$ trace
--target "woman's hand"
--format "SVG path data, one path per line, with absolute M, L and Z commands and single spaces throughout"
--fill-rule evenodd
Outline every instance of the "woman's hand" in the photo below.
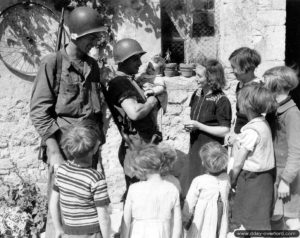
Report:
M 189 132 L 193 130 L 198 129 L 200 130 L 201 128 L 201 124 L 203 124 L 194 120 L 190 120 L 184 123 L 184 129 Z
M 283 199 L 289 196 L 290 194 L 290 187 L 288 183 L 287 183 L 283 180 L 281 180 L 278 187 L 278 198 Z

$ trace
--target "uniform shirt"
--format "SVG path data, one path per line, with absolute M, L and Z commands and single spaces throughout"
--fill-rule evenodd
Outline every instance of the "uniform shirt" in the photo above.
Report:
M 108 84 L 108 94 L 112 104 L 122 110 L 121 105 L 125 99 L 132 98 L 136 99 L 138 103 L 145 103 L 146 99 L 144 96 L 143 91 L 134 80 L 133 77 L 117 70 L 117 76 L 111 80 Z M 145 117 L 135 121 L 130 120 L 125 114 L 123 110 L 123 116 L 124 120 L 123 123 L 125 123 L 129 133 L 133 133 L 137 132 L 143 139 L 151 140 L 152 136 L 157 130 L 157 126 L 154 121 L 150 113 Z
M 33 87 L 30 106 L 30 116 L 33 124 L 44 141 L 56 132 L 75 122 L 85 119 L 91 119 L 97 121 L 101 127 L 102 119 L 101 106 L 103 99 L 100 92 L 100 74 L 97 62 L 92 58 L 87 55 L 82 59 L 71 59 L 66 53 L 65 48 L 61 49 L 62 59 L 62 69 L 61 78 L 59 86 L 58 95 L 54 92 L 54 88 L 56 77 L 56 53 L 50 54 L 43 59 L 36 77 Z
M 65 164 L 60 166 L 57 171 L 53 188 L 56 191 L 60 193 L 60 205 L 63 221 L 63 226 L 65 234 L 70 234 L 77 235 L 95 233 L 100 231 L 99 220 L 96 207 L 108 205 L 110 201 L 107 192 L 107 186 L 104 175 L 100 172 L 91 168 L 82 168 L 67 161 Z

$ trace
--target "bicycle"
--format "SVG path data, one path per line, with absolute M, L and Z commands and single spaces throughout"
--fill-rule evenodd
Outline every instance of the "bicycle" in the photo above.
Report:
M 57 51 L 60 47 L 60 45 L 65 43 L 68 41 L 69 37 L 68 29 L 63 25 L 64 11 L 63 7 L 60 19 L 52 9 L 40 3 L 29 0 L 24 0 L 24 1 L 11 5 L 2 11 L 0 15 L 0 58 L 6 67 L 12 71 L 27 76 L 35 76 L 42 58 L 51 52 Z

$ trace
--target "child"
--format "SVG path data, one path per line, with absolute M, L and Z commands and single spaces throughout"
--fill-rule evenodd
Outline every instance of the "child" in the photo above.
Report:
M 181 195 L 181 188 L 179 180 L 177 179 L 178 175 L 174 168 L 177 160 L 177 154 L 175 150 L 172 147 L 165 143 L 160 143 L 158 146 L 158 148 L 163 154 L 164 155 L 162 164 L 161 173 L 162 178 L 169 182 L 173 183 L 178 190 Z
M 261 57 L 257 51 L 253 49 L 246 47 L 242 47 L 237 49 L 230 55 L 229 60 L 235 76 L 238 81 L 239 81 L 236 88 L 236 94 L 246 85 L 256 82 L 257 84 L 261 80 L 257 78 L 255 74 L 255 70 L 261 62 Z M 236 118 L 235 122 L 234 131 L 236 134 L 240 133 L 240 129 L 248 122 L 246 116 L 240 112 L 237 102 L 236 111 Z
M 277 196 L 277 199 L 273 216 L 274 220 L 281 221 L 285 220 L 288 229 L 295 230 L 300 230 L 300 142 L 299 138 L 300 132 L 300 112 L 296 105 L 289 95 L 290 91 L 297 87 L 299 82 L 296 73 L 291 68 L 284 66 L 278 66 L 270 69 L 264 73 L 265 85 L 275 96 L 276 100 L 279 104 L 275 119 L 277 123 L 274 144 L 276 162 L 277 174 L 275 188 Z M 284 229 L 283 223 L 282 225 L 279 229 Z
M 68 161 L 57 169 L 55 180 L 49 206 L 53 221 L 56 233 L 56 238 L 61 238 L 64 233 L 73 237 L 84 238 L 92 237 L 95 238 L 108 238 L 110 230 L 110 219 L 108 213 L 109 200 L 105 178 L 103 174 L 92 168 L 92 159 L 100 144 L 98 131 L 94 129 L 97 125 L 91 121 L 87 121 L 70 129 L 62 139 L 62 148 L 67 151 L 69 156 Z
M 202 146 L 200 153 L 203 165 L 207 169 L 207 174 L 201 175 L 195 178 L 192 183 L 184 203 L 183 214 L 183 224 L 187 230 L 186 234 L 186 238 L 195 238 L 199 237 L 212 238 L 225 238 L 227 233 L 228 219 L 228 197 L 230 186 L 229 176 L 227 175 L 226 170 L 228 160 L 227 151 L 219 142 L 210 142 Z
M 238 104 L 241 113 L 245 114 L 249 122 L 241 128 L 241 132 L 235 142 L 238 149 L 237 154 L 234 154 L 234 162 L 232 170 L 230 172 L 231 184 L 237 184 L 235 198 L 232 212 L 233 228 L 244 228 L 247 230 L 269 230 L 272 206 L 275 164 L 273 147 L 271 131 L 269 125 L 261 113 L 272 111 L 276 108 L 276 103 L 271 93 L 266 89 L 259 85 L 253 84 L 243 87 L 238 94 Z
M 223 66 L 216 59 L 209 59 L 203 65 L 196 65 L 196 79 L 199 87 L 192 96 L 190 103 L 191 111 L 190 120 L 184 123 L 184 129 L 190 133 L 189 165 L 181 178 L 183 185 L 183 195 L 185 196 L 190 185 L 193 179 L 197 176 L 204 174 L 206 171 L 202 164 L 201 158 L 199 156 L 199 151 L 202 146 L 208 142 L 216 141 L 222 144 L 224 143 L 224 137 L 230 130 L 232 114 L 230 101 L 222 90 L 226 83 L 225 79 Z
M 156 145 L 148 145 L 138 148 L 134 157 L 134 167 L 137 177 L 142 181 L 132 184 L 129 188 L 124 209 L 124 213 L 121 236 L 123 238 L 181 238 L 181 217 L 179 193 L 175 186 L 161 177 L 161 170 L 164 166 L 163 164 L 165 161 L 164 155 Z
M 141 72 L 136 80 L 138 84 L 144 91 L 144 93 L 145 97 L 154 96 L 152 95 L 157 96 L 158 99 L 160 104 L 160 108 L 153 110 L 153 116 L 155 120 L 155 122 L 159 121 L 158 125 L 161 125 L 162 114 L 166 112 L 168 100 L 168 95 L 166 89 L 166 85 L 163 79 L 159 74 L 159 69 L 153 65 L 158 65 L 151 61 L 145 65 L 144 70 L 142 67 Z M 161 130 L 163 128 L 159 128 L 161 132 Z M 157 55 L 156 58 L 154 59 L 157 59 Z

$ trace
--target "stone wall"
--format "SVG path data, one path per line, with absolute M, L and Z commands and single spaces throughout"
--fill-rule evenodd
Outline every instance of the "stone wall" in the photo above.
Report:
M 259 78 L 268 69 L 275 66 L 284 64 L 285 56 L 285 37 L 286 1 L 282 0 L 266 0 L 262 1 L 258 0 L 220 0 L 220 24 L 219 33 L 220 37 L 219 42 L 218 57 L 225 67 L 228 83 L 228 89 L 227 91 L 232 103 L 235 103 L 234 90 L 237 82 L 231 72 L 232 72 L 228 58 L 233 51 L 238 48 L 244 46 L 256 49 L 261 54 L 262 60 L 261 64 L 257 69 L 256 74 Z
M 122 0 L 122 4 L 128 2 L 130 3 L 124 5 L 124 9 L 122 11 L 123 16 L 122 19 L 117 21 L 117 25 L 115 30 L 116 40 L 119 40 L 123 38 L 133 38 L 140 42 L 143 48 L 147 53 L 143 58 L 144 61 L 147 61 L 153 57 L 153 56 L 161 53 L 161 34 L 160 11 L 160 6 L 159 0 L 134 1 Z M 140 2 L 140 8 L 134 5 L 135 2 Z M 133 7 L 137 9 L 133 9 Z
M 47 166 L 42 162 L 37 160 L 38 149 L 40 141 L 39 137 L 31 123 L 29 116 L 29 105 L 33 78 L 17 75 L 8 70 L 0 60 L 0 62 L 0 134 L 0 195 L 7 192 L 9 188 L 9 184 L 16 184 L 20 183 L 20 176 L 25 179 L 37 184 L 45 195 L 46 191 L 47 177 Z M 141 9 L 138 5 L 135 10 L 131 9 L 133 1 L 121 1 L 124 7 L 119 13 L 116 28 L 116 39 L 127 37 L 135 38 L 143 43 L 143 47 L 148 53 L 144 60 L 148 60 L 156 54 L 160 53 L 160 14 L 159 1 L 144 1 Z M 120 137 L 114 124 L 108 116 L 106 123 L 109 125 L 107 133 L 107 142 L 103 149 L 103 163 L 108 182 L 109 192 L 113 202 L 119 200 L 124 191 L 125 186 L 123 173 L 117 158 L 118 145 L 120 144 Z M 3 0 L 0 4 L 0 11 L 13 4 L 21 1 L 19 0 Z M 41 2 L 53 9 L 52 0 L 37 0 L 37 2 Z M 68 21 L 68 14 L 66 11 L 66 24 Z M 58 16 L 60 12 L 56 12 Z
M 272 66 L 284 63 L 285 29 L 285 0 L 240 0 L 217 0 L 219 5 L 220 17 L 218 56 L 226 68 L 227 76 L 229 80 L 227 92 L 234 106 L 235 99 L 234 92 L 236 81 L 230 73 L 231 69 L 228 60 L 230 53 L 235 49 L 241 46 L 248 46 L 257 49 L 262 55 L 262 64 L 258 69 L 257 73 L 259 77 L 264 70 Z M 29 118 L 29 104 L 32 82 L 17 76 L 8 70 L 0 61 L 0 162 L 0 178 L 7 183 L 19 183 L 18 174 L 38 184 L 45 193 L 47 174 L 47 168 L 43 163 L 37 160 L 37 155 L 39 143 L 39 138 L 32 125 Z M 189 137 L 183 129 L 182 123 L 189 116 L 189 110 L 187 106 L 191 93 L 197 88 L 193 78 L 173 77 L 175 78 L 165 78 L 168 87 L 169 97 L 169 103 L 167 112 L 163 118 L 163 131 L 165 140 L 177 149 L 180 157 L 185 159 L 188 151 Z M 118 201 L 124 190 L 124 182 L 122 169 L 117 160 L 117 149 L 120 142 L 120 137 L 113 122 L 108 118 L 107 142 L 103 147 L 103 161 L 106 175 L 108 179 L 109 191 L 113 201 Z M 122 22 L 118 31 L 118 38 L 129 36 L 138 39 L 149 53 L 149 57 L 160 52 L 159 23 L 155 20 L 152 24 L 140 23 L 136 26 L 137 21 Z M 159 0 L 155 1 L 148 1 L 150 5 L 155 7 L 152 12 L 157 20 L 159 16 Z M 9 188 L 0 181 L 0 195 Z M 0 2 L 0 7 L 8 4 L 8 0 Z M 197 50 L 194 45 L 187 54 Z

